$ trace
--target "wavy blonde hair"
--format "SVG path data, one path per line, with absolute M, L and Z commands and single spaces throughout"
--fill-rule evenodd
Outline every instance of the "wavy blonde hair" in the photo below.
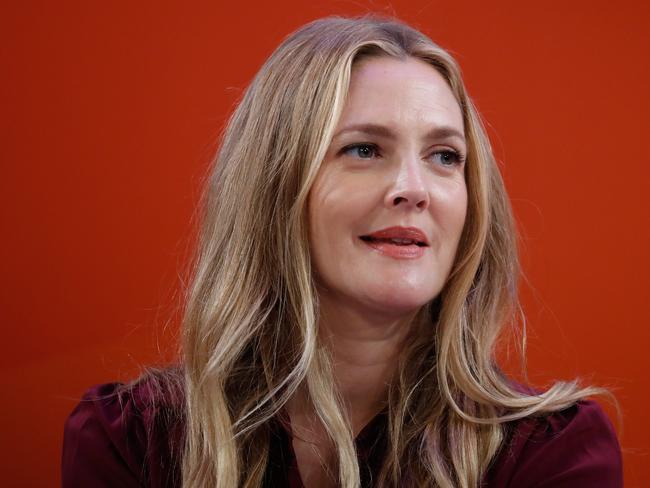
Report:
M 257 487 L 263 483 L 268 457 L 271 422 L 300 386 L 306 388 L 312 407 L 335 446 L 339 484 L 346 488 L 360 487 L 360 473 L 351 429 L 332 377 L 330 358 L 318 339 L 318 305 L 309 252 L 306 202 L 344 105 L 353 68 L 359 60 L 374 56 L 411 57 L 426 61 L 446 79 L 463 112 L 468 151 L 465 176 L 468 194 L 467 218 L 451 274 L 441 294 L 421 310 L 413 327 L 420 328 L 402 353 L 388 399 L 388 445 L 385 462 L 377 482 L 381 486 L 477 487 L 503 440 L 503 422 L 563 409 L 585 396 L 602 392 L 595 388 L 580 389 L 575 382 L 557 383 L 540 395 L 520 391 L 500 372 L 495 359 L 495 344 L 517 309 L 517 280 L 519 272 L 515 231 L 509 202 L 482 123 L 464 87 L 457 64 L 452 57 L 423 34 L 396 20 L 368 16 L 359 18 L 330 17 L 311 22 L 286 38 L 261 68 L 229 120 L 206 192 L 205 211 L 198 255 L 183 326 L 186 439 L 182 470 L 184 487 Z

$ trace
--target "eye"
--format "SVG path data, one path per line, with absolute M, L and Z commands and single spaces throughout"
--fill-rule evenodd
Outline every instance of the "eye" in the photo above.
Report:
M 464 161 L 464 157 L 459 153 L 454 150 L 448 149 L 436 151 L 430 156 L 434 161 L 444 166 L 452 166 L 462 164 Z
M 377 156 L 378 149 L 376 145 L 372 144 L 364 143 L 358 143 L 347 146 L 340 151 L 344 154 L 347 154 L 360 159 L 371 159 Z

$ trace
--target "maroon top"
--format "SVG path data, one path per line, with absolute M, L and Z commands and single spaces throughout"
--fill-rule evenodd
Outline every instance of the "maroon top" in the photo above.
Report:
M 182 450 L 182 420 L 175 411 L 181 411 L 158 404 L 154 408 L 151 389 L 144 383 L 129 391 L 122 390 L 119 384 L 106 384 L 91 388 L 65 423 L 62 466 L 62 487 L 177 487 L 181 485 L 179 461 Z M 568 409 L 540 418 L 531 418 L 508 423 L 506 439 L 483 480 L 482 487 L 528 487 L 579 488 L 583 487 L 618 488 L 623 486 L 620 447 L 610 421 L 596 402 L 581 401 Z M 265 486 L 303 488 L 289 434 L 278 421 L 271 425 L 271 440 Z M 356 438 L 363 487 L 370 487 L 380 469 L 386 442 L 386 414 L 382 413 L 375 417 Z

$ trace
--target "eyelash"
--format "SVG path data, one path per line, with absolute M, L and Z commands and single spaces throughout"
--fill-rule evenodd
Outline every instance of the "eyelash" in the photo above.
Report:
M 449 167 L 459 165 L 464 163 L 465 159 L 460 153 L 452 149 L 447 149 L 443 150 L 437 150 L 432 153 L 432 155 L 438 155 L 451 156 L 453 159 L 452 164 L 443 164 L 443 166 Z M 353 150 L 363 148 L 369 148 L 373 150 L 375 155 L 378 153 L 378 145 L 371 143 L 356 143 L 344 147 L 341 151 L 342 154 L 346 154 Z M 372 158 L 358 158 L 362 160 Z

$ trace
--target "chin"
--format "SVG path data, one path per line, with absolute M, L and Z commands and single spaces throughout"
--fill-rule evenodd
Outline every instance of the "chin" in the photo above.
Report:
M 432 300 L 438 294 L 438 290 L 411 289 L 401 290 L 393 288 L 389 290 L 377 290 L 377 293 L 370 294 L 368 297 L 373 303 L 374 307 L 389 315 L 403 315 L 414 312 L 418 310 Z

